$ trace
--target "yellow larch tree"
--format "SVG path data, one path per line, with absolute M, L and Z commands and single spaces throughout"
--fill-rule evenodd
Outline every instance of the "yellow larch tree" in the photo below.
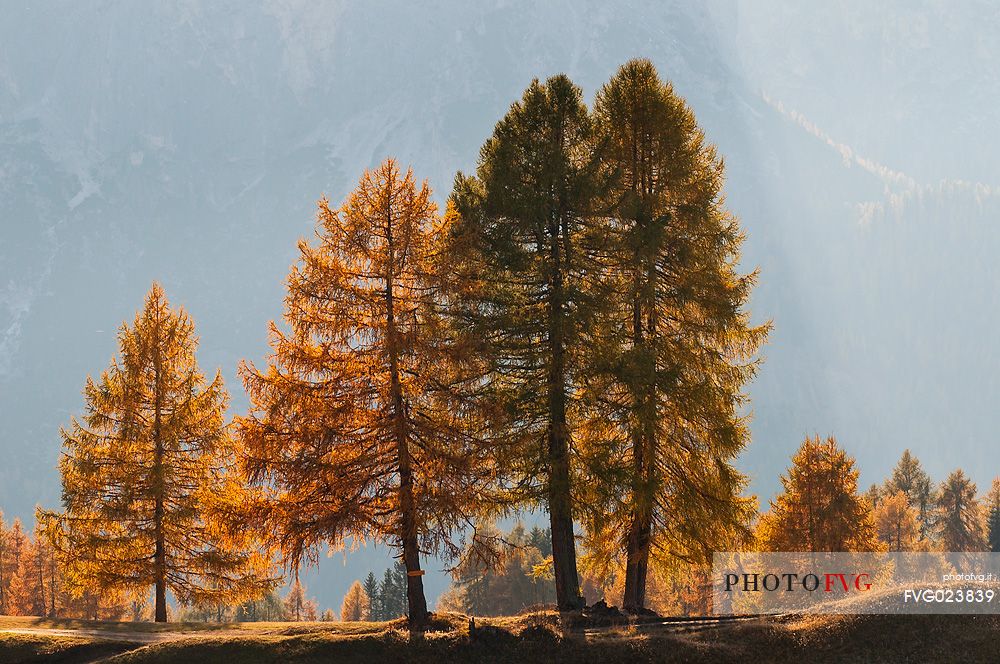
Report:
M 319 203 L 316 243 L 299 242 L 300 260 L 289 273 L 285 320 L 290 332 L 271 324 L 272 355 L 264 371 L 244 362 L 240 370 L 251 401 L 251 413 L 237 421 L 245 449 L 248 479 L 270 489 L 270 499 L 258 505 L 256 523 L 275 535 L 289 566 L 294 567 L 324 544 L 335 548 L 366 539 L 396 548 L 407 571 L 408 615 L 412 626 L 420 628 L 428 619 L 420 559 L 422 552 L 457 551 L 449 535 L 469 522 L 467 514 L 479 503 L 490 473 L 475 431 L 458 396 L 455 353 L 440 315 L 434 250 L 441 223 L 427 183 L 416 187 L 411 170 L 404 173 L 392 159 L 365 174 L 340 209 L 331 208 L 326 198 Z
M 889 551 L 897 552 L 913 550 L 919 535 L 919 529 L 916 512 L 909 504 L 908 496 L 902 491 L 897 492 L 880 500 L 874 511 L 874 518 L 879 538 L 887 545 Z
M 306 594 L 306 587 L 296 575 L 283 602 L 284 609 L 287 620 L 298 622 L 305 621 L 316 621 L 318 607 L 316 601 L 308 598 Z
M 769 511 L 761 516 L 757 531 L 758 543 L 763 550 L 798 552 L 845 552 L 878 551 L 884 548 L 877 536 L 871 505 L 866 497 L 859 495 L 857 484 L 859 472 L 855 467 L 855 460 L 838 446 L 832 435 L 823 441 L 817 436 L 807 438 L 792 458 L 792 465 L 781 479 L 783 490 L 771 503 Z
M 370 599 L 360 581 L 356 580 L 350 587 L 343 600 L 341 610 L 341 620 L 346 622 L 361 621 L 365 621 L 370 619 Z
M 15 518 L 9 529 L 4 528 L 2 518 L 0 514 L 0 614 L 19 615 L 26 615 L 25 609 L 29 592 L 28 584 L 29 580 L 25 578 L 26 566 L 26 559 L 30 554 L 30 540 L 24 532 L 20 519 Z
M 119 333 L 120 353 L 97 380 L 88 378 L 84 391 L 86 414 L 62 431 L 63 453 L 60 463 L 63 491 L 63 511 L 38 514 L 54 533 L 53 540 L 75 595 L 127 596 L 145 594 L 152 586 L 155 599 L 154 620 L 166 622 L 168 589 L 181 603 L 238 600 L 258 595 L 273 587 L 270 554 L 237 531 L 227 532 L 213 516 L 220 507 L 241 504 L 230 468 L 232 452 L 225 415 L 228 398 L 219 372 L 209 382 L 198 367 L 195 355 L 197 341 L 192 320 L 184 310 L 171 308 L 160 285 L 154 283 L 132 325 L 123 323 Z

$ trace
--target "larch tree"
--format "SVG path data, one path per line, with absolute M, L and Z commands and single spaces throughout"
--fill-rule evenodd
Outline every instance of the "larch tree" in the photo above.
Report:
M 853 458 L 840 448 L 832 436 L 823 441 L 817 436 L 805 440 L 792 459 L 792 466 L 781 477 L 783 490 L 771 503 L 769 511 L 761 516 L 757 530 L 757 539 L 762 550 L 800 552 L 852 552 L 879 551 L 884 548 L 878 539 L 870 503 L 857 492 L 858 471 Z
M 877 484 L 872 484 L 864 493 L 865 498 L 869 501 L 873 509 L 877 509 L 884 498 L 893 495 L 885 486 L 880 486 Z
M 54 524 L 40 516 L 44 514 L 44 510 L 36 506 L 36 520 L 34 532 L 35 538 L 35 563 L 39 577 L 39 588 L 45 603 L 44 611 L 39 614 L 52 618 L 56 618 L 63 607 L 60 597 L 65 593 L 63 569 L 59 562 L 53 542 L 55 535 Z
M 283 602 L 286 615 L 288 620 L 299 622 L 300 621 L 315 621 L 317 618 L 317 611 L 318 607 L 316 601 L 307 598 L 305 587 L 296 575 Z
M 439 600 L 439 606 L 445 606 L 450 610 L 478 616 L 518 615 L 528 606 L 548 604 L 554 601 L 555 596 L 550 565 L 545 562 L 550 553 L 547 539 L 541 530 L 534 530 L 529 534 L 519 522 L 503 538 L 511 545 L 499 561 L 499 565 L 485 564 L 474 556 L 464 557 L 462 564 L 452 571 L 452 586 Z
M 723 165 L 713 146 L 707 143 L 690 108 L 646 59 L 627 62 L 597 94 L 594 109 L 595 142 L 604 174 L 600 223 L 592 232 L 601 239 L 593 256 L 610 296 L 589 333 L 595 370 L 589 373 L 590 415 L 598 421 L 587 427 L 580 443 L 587 451 L 588 487 L 611 489 L 611 500 L 588 500 L 595 508 L 587 521 L 590 549 L 612 560 L 625 560 L 623 608 L 634 612 L 645 608 L 646 583 L 651 556 L 663 561 L 708 562 L 713 550 L 732 548 L 749 541 L 756 501 L 742 495 L 748 481 L 731 463 L 749 441 L 744 387 L 757 371 L 756 353 L 768 334 L 769 324 L 752 325 L 746 306 L 757 275 L 739 273 L 740 248 L 744 236 L 737 219 L 723 208 Z
M 48 559 L 51 554 L 43 533 L 36 527 L 31 547 L 31 552 L 26 564 L 25 576 L 30 579 L 30 590 L 28 604 L 28 614 L 43 617 L 47 615 L 49 604 L 48 599 L 51 589 L 48 573 Z
M 39 515 L 54 525 L 55 543 L 77 596 L 84 591 L 119 596 L 145 593 L 152 586 L 155 598 L 154 620 L 166 622 L 168 589 L 181 603 L 236 600 L 261 594 L 274 585 L 267 552 L 210 517 L 222 503 L 240 504 L 231 464 L 232 451 L 224 414 L 229 399 L 218 371 L 210 382 L 199 369 L 195 355 L 197 341 L 192 320 L 184 310 L 171 308 L 160 285 L 154 283 L 131 326 L 124 322 L 118 335 L 120 354 L 96 381 L 88 377 L 84 391 L 86 414 L 62 431 L 63 453 L 60 461 L 64 511 Z
M 874 511 L 874 519 L 879 538 L 885 543 L 889 551 L 895 552 L 912 551 L 919 535 L 919 530 L 915 510 L 910 506 L 906 495 L 901 490 L 896 493 L 885 497 L 880 500 Z
M 23 527 L 20 520 L 15 520 L 11 532 L 11 540 L 14 544 L 16 569 L 10 588 L 10 613 L 14 615 L 43 615 L 35 612 L 36 604 L 34 600 L 37 578 L 32 572 L 32 561 L 35 557 L 34 544 L 28 534 L 24 532 Z
M 883 492 L 889 496 L 901 490 L 906 496 L 910 506 L 916 511 L 919 528 L 919 539 L 928 541 L 934 534 L 934 514 L 935 510 L 934 499 L 934 486 L 930 477 L 922 467 L 921 462 L 906 448 L 883 488 Z
M 360 581 L 355 581 L 350 587 L 343 599 L 341 610 L 341 620 L 347 622 L 367 621 L 371 619 L 370 608 L 370 599 L 363 586 Z
M 590 120 L 579 89 L 562 74 L 541 83 L 535 80 L 497 125 L 491 138 L 482 146 L 475 176 L 457 175 L 449 206 L 448 254 L 455 266 L 449 312 L 459 329 L 475 342 L 486 363 L 483 382 L 476 385 L 479 402 L 495 404 L 504 417 L 495 422 L 499 442 L 494 448 L 504 470 L 505 492 L 494 499 L 497 505 L 535 504 L 548 510 L 552 537 L 552 552 L 558 608 L 564 610 L 582 607 L 574 537 L 573 429 L 578 403 L 575 372 L 583 365 L 582 329 L 594 305 L 586 286 L 586 253 L 581 248 L 594 190 L 595 169 L 590 142 Z
M 365 174 L 339 210 L 320 200 L 316 243 L 299 242 L 300 260 L 289 273 L 285 316 L 290 332 L 271 324 L 272 355 L 265 371 L 243 362 L 240 370 L 251 400 L 251 412 L 239 421 L 249 480 L 268 488 L 271 495 L 256 511 L 258 523 L 275 534 L 287 562 L 294 566 L 324 543 L 337 548 L 366 538 L 398 549 L 405 569 L 410 625 L 420 629 L 428 618 L 420 559 L 423 552 L 455 551 L 451 536 L 469 522 L 469 513 L 479 505 L 493 475 L 460 391 L 460 354 L 441 319 L 436 254 L 441 223 L 427 183 L 416 187 L 411 171 L 402 172 L 392 159 Z
M 0 553 L 0 563 L 4 568 L 2 572 L 4 586 L 3 590 L 4 610 L 8 615 L 26 615 L 25 611 L 29 596 L 31 579 L 25 577 L 27 570 L 26 561 L 31 554 L 30 547 L 31 543 L 24 531 L 20 519 L 15 517 L 10 528 L 0 535 L 4 539 Z
M 943 551 L 956 552 L 971 552 L 988 550 L 981 505 L 976 497 L 977 487 L 959 468 L 949 475 L 941 485 L 937 497 L 937 521 L 939 541 Z
M 20 562 L 16 586 L 11 593 L 13 606 L 12 614 L 54 617 L 56 612 L 56 594 L 58 586 L 56 561 L 54 559 L 54 552 L 44 533 L 37 526 L 33 538 L 25 535 L 24 550 Z

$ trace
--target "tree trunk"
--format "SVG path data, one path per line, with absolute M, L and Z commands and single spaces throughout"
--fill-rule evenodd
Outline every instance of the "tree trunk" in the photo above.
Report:
M 154 362 L 154 398 L 155 404 L 153 440 L 154 446 L 153 491 L 155 503 L 154 510 L 154 571 L 155 601 L 154 622 L 167 622 L 166 593 L 166 554 L 163 522 L 164 518 L 164 502 L 165 484 L 163 463 L 164 459 L 164 449 L 161 434 L 162 423 L 161 404 L 162 389 L 160 383 L 161 368 L 160 364 L 159 347 L 157 344 Z
M 49 564 L 50 586 L 50 596 L 49 594 L 50 603 L 49 618 L 56 618 L 56 593 L 57 589 L 56 584 L 56 575 L 55 554 L 54 549 L 50 555 Z
M 623 599 L 623 609 L 630 613 L 641 613 L 645 608 L 646 588 L 650 553 L 651 531 L 651 496 L 645 495 L 649 490 L 646 482 L 651 459 L 647 458 L 651 447 L 648 443 L 649 430 L 635 436 L 633 444 L 633 472 L 635 473 L 633 487 L 633 507 L 630 526 L 626 541 L 626 563 Z
M 386 277 L 387 339 L 389 361 L 391 397 L 394 415 L 400 483 L 399 487 L 400 535 L 403 562 L 407 572 L 407 589 L 408 619 L 411 629 L 423 630 L 428 621 L 428 614 L 420 565 L 416 511 L 413 490 L 413 477 L 408 442 L 407 414 L 405 408 L 399 372 L 399 353 L 398 336 L 394 317 L 393 274 L 395 255 L 393 244 L 391 210 L 387 215 L 386 237 L 389 248 L 388 273 Z
M 627 554 L 623 603 L 623 609 L 630 613 L 640 613 L 645 607 L 646 589 L 650 548 L 651 524 L 648 515 L 633 513 L 632 520 L 627 539 Z
M 548 500 L 557 606 L 562 611 L 584 608 L 585 603 L 581 594 L 576 562 L 569 461 L 569 431 L 566 414 L 566 370 L 563 289 L 563 258 L 560 254 L 559 226 L 557 221 L 550 229 L 551 291 L 549 318 L 549 337 L 551 361 L 548 379 L 549 421 L 547 446 L 549 471 L 548 484 Z
M 38 602 L 35 608 L 37 608 L 39 617 L 45 614 L 47 605 L 44 574 L 45 574 L 44 564 L 44 560 L 39 560 L 44 554 L 40 552 L 36 554 L 36 559 L 38 575 L 37 580 L 37 586 L 39 595 L 35 598 Z M 40 549 L 41 545 L 40 538 L 35 538 Z
M 645 341 L 647 330 L 650 338 L 656 338 L 655 267 L 650 257 L 644 257 L 645 275 L 637 262 L 633 289 L 632 316 L 633 350 L 644 364 L 641 368 L 646 378 L 639 394 L 634 395 L 638 430 L 633 433 L 632 453 L 633 457 L 632 514 L 626 542 L 626 563 L 623 599 L 623 610 L 632 613 L 641 613 L 645 608 L 646 591 L 651 541 L 653 496 L 649 495 L 650 471 L 654 462 L 655 447 L 656 395 L 656 357 Z M 641 216 L 635 223 L 640 227 L 646 224 Z M 644 330 L 644 317 L 648 329 Z
M 552 537 L 552 549 L 557 605 L 560 611 L 576 610 L 584 607 L 584 600 L 579 591 L 579 579 L 576 566 L 575 541 L 571 512 L 568 500 L 568 465 L 566 461 L 566 453 L 565 438 L 561 442 L 563 447 L 561 461 L 558 457 L 560 441 L 558 436 L 552 435 L 550 439 L 550 459 L 553 465 L 549 483 L 549 499 L 550 525 Z
M 404 489 L 401 487 L 401 497 L 404 492 L 409 494 L 409 508 L 403 511 L 403 561 L 407 571 L 407 594 L 409 623 L 412 628 L 421 629 L 426 626 L 428 619 L 428 612 L 423 585 L 422 572 L 420 568 L 419 551 L 414 520 L 412 500 L 412 483 Z

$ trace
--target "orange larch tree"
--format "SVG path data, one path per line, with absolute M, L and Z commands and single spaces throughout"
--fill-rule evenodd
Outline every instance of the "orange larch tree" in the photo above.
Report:
M 160 285 L 154 283 L 132 325 L 123 324 L 119 334 L 121 353 L 96 381 L 88 377 L 85 389 L 86 414 L 62 431 L 64 453 L 60 461 L 64 510 L 60 513 L 39 511 L 38 515 L 51 533 L 76 599 L 92 594 L 96 600 L 155 591 L 155 621 L 166 622 L 168 588 L 182 603 L 241 599 L 261 594 L 273 586 L 270 554 L 238 533 L 225 533 L 220 519 L 210 518 L 223 503 L 241 503 L 230 465 L 231 451 L 225 412 L 228 398 L 219 373 L 209 382 L 196 365 L 194 324 L 185 310 L 171 308 Z
M 897 552 L 913 550 L 918 538 L 919 530 L 916 511 L 909 504 L 906 494 L 900 490 L 893 494 L 882 499 L 874 511 L 874 518 L 879 537 L 887 546 L 889 551 Z
M 839 447 L 832 436 L 823 441 L 817 436 L 805 440 L 792 459 L 792 465 L 781 479 L 783 490 L 771 503 L 770 510 L 762 516 L 758 525 L 757 536 L 762 549 L 769 551 L 814 552 L 878 551 L 885 549 L 878 539 L 871 503 L 857 491 L 858 471 L 855 466 L 855 460 Z
M 332 209 L 325 198 L 319 202 L 316 244 L 300 241 L 301 258 L 289 274 L 285 316 L 290 332 L 271 324 L 272 355 L 265 371 L 243 362 L 240 370 L 251 401 L 251 413 L 237 421 L 245 449 L 247 477 L 272 493 L 255 511 L 257 523 L 275 536 L 289 565 L 296 568 L 304 556 L 312 560 L 323 543 L 335 548 L 367 539 L 397 548 L 407 571 L 407 595 L 410 624 L 420 628 L 428 618 L 420 560 L 421 552 L 456 551 L 450 535 L 465 525 L 486 486 L 487 467 L 469 411 L 459 399 L 457 349 L 451 345 L 441 316 L 434 254 L 440 223 L 428 184 L 416 187 L 411 170 L 404 174 L 391 158 L 365 175 L 340 209 Z

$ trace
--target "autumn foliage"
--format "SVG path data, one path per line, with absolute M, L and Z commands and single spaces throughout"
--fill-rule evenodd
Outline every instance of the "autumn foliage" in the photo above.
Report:
M 360 581 L 355 581 L 350 587 L 342 602 L 341 613 L 341 620 L 346 622 L 351 621 L 356 622 L 370 619 L 370 599 Z
M 421 576 L 420 551 L 440 551 L 465 523 L 464 515 L 486 499 L 488 465 L 476 443 L 476 431 L 453 388 L 460 379 L 439 311 L 438 278 L 434 268 L 435 238 L 441 224 L 427 184 L 417 186 L 410 171 L 403 173 L 392 159 L 365 174 L 340 209 L 320 200 L 316 243 L 300 242 L 300 259 L 288 278 L 285 331 L 271 324 L 273 354 L 264 371 L 247 362 L 240 369 L 253 407 L 248 416 L 238 419 L 249 479 L 270 490 L 270 500 L 252 514 L 259 526 L 274 534 L 284 556 L 294 564 L 321 545 L 368 539 L 398 548 L 407 570 L 410 620 L 419 625 L 428 615 Z
M 197 341 L 192 320 L 183 309 L 171 309 L 161 287 L 154 283 L 132 325 L 123 324 L 119 333 L 120 353 L 97 380 L 88 379 L 84 390 L 86 413 L 62 431 L 64 452 L 61 461 L 64 512 L 42 514 L 52 530 L 59 557 L 65 562 L 67 581 L 77 596 L 87 591 L 140 596 L 153 587 L 155 596 L 155 621 L 167 621 L 167 590 L 184 603 L 212 600 L 233 600 L 260 594 L 272 586 L 269 557 L 237 533 L 228 532 L 211 518 L 225 503 L 241 505 L 237 495 L 242 484 L 234 481 L 229 461 L 232 450 L 224 414 L 228 399 L 219 372 L 208 382 L 194 359 Z
M 853 458 L 840 448 L 832 436 L 822 440 L 817 436 L 806 439 L 792 458 L 792 465 L 781 479 L 783 490 L 771 503 L 769 511 L 761 516 L 757 532 L 760 548 L 769 551 L 819 552 L 880 551 L 884 546 L 878 541 L 871 503 L 857 492 L 858 471 Z
M 284 603 L 275 593 L 277 564 L 296 571 L 324 550 L 383 543 L 396 551 L 400 566 L 351 587 L 341 609 L 343 620 L 393 618 L 404 610 L 415 629 L 428 624 L 422 561 L 435 554 L 456 561 L 450 606 L 473 612 L 503 612 L 554 599 L 560 610 L 574 610 L 603 592 L 634 613 L 648 609 L 706 611 L 711 552 L 759 546 L 772 551 L 860 551 L 948 546 L 978 549 L 1000 541 L 1000 488 L 984 511 L 968 478 L 954 473 L 938 491 L 908 450 L 890 480 L 859 496 L 854 461 L 833 439 L 807 438 L 781 480 L 783 489 L 752 529 L 758 505 L 733 462 L 750 441 L 748 389 L 771 325 L 753 323 L 748 307 L 757 272 L 740 268 L 743 228 L 724 205 L 724 165 L 684 101 L 647 60 L 627 62 L 587 106 L 581 90 L 564 74 L 532 83 L 493 128 L 472 174 L 458 173 L 442 217 L 428 187 L 391 158 L 365 173 L 339 206 L 320 199 L 314 238 L 301 241 L 287 280 L 283 320 L 270 323 L 270 355 L 262 362 L 243 361 L 238 368 L 250 407 L 230 425 L 221 373 L 207 379 L 197 365 L 194 322 L 154 284 L 140 313 L 119 331 L 120 352 L 107 370 L 84 386 L 85 412 L 62 432 L 63 510 L 38 512 L 40 526 L 33 539 L 0 524 L 0 611 L 51 613 L 74 602 L 89 616 L 136 614 L 152 589 L 155 620 L 167 620 L 168 592 L 193 616 L 312 620 L 320 613 L 296 578 Z M 499 532 L 492 521 L 537 508 L 548 513 L 548 530 Z

